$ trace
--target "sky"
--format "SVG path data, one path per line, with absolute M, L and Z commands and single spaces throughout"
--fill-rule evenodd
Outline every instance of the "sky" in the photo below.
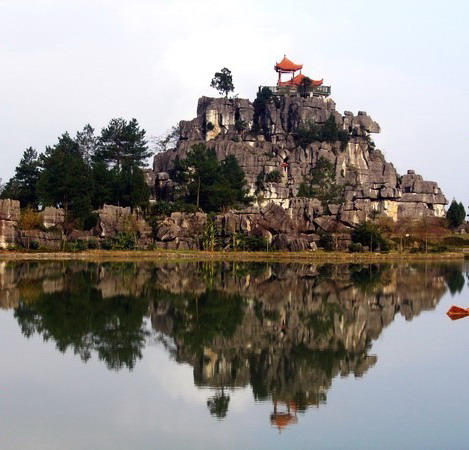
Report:
M 454 198 L 468 206 L 469 130 L 467 115 L 469 67 L 469 2 L 465 0 L 432 1 L 298 0 L 294 2 L 271 0 L 240 0 L 229 2 L 210 0 L 0 0 L 0 177 L 5 181 L 12 176 L 24 150 L 30 145 L 42 153 L 47 145 L 55 145 L 58 136 L 67 131 L 73 135 L 89 123 L 99 132 L 113 117 L 136 118 L 149 136 L 159 136 L 177 122 L 195 117 L 197 100 L 202 95 L 217 96 L 209 85 L 214 73 L 224 67 L 232 70 L 236 95 L 254 100 L 259 85 L 273 85 L 277 81 L 273 67 L 284 55 L 304 66 L 303 72 L 314 79 L 324 78 L 324 84 L 332 86 L 332 96 L 339 111 L 365 111 L 381 125 L 382 133 L 374 136 L 377 145 L 401 175 L 411 168 L 428 180 L 437 181 L 450 202 Z

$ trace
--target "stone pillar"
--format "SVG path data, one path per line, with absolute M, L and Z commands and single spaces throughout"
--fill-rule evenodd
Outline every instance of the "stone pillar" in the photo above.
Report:
M 18 239 L 18 226 L 20 218 L 20 204 L 18 200 L 0 199 L 0 248 L 5 249 L 12 245 L 16 244 Z

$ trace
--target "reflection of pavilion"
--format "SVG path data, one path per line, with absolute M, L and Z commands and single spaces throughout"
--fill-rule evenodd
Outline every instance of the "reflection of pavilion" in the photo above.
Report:
M 274 402 L 274 410 L 270 417 L 270 421 L 272 425 L 277 428 L 280 432 L 288 426 L 294 424 L 298 424 L 297 411 L 297 406 L 295 402 L 285 402 L 283 410 L 279 410 L 277 399 Z
M 222 308 L 236 300 L 226 295 L 243 295 L 251 300 L 244 302 L 243 310 L 234 325 L 233 310 L 227 311 L 225 324 L 232 323 L 230 334 L 224 332 L 220 326 L 204 343 L 203 348 L 195 348 L 193 344 L 195 334 L 212 329 L 214 316 L 206 315 L 211 321 L 201 322 L 203 311 L 209 311 L 210 304 L 198 301 L 198 317 L 191 305 L 194 300 L 183 304 L 161 299 L 153 304 L 150 312 L 154 328 L 174 337 L 177 349 L 174 354 L 176 360 L 193 365 L 195 385 L 219 389 L 251 386 L 255 401 L 273 400 L 274 406 L 270 419 L 273 426 L 281 430 L 298 421 L 298 414 L 326 403 L 328 391 L 335 377 L 352 375 L 359 378 L 376 363 L 378 357 L 369 354 L 371 344 L 392 321 L 397 313 L 409 320 L 424 310 L 432 310 L 446 290 L 445 269 L 440 266 L 412 266 L 412 270 L 402 270 L 401 266 L 380 266 L 366 267 L 354 265 L 331 266 L 283 265 L 270 265 L 270 270 L 243 278 L 231 275 L 229 271 L 215 271 L 211 291 L 214 296 L 225 296 L 224 301 L 217 305 L 217 318 L 222 312 Z M 210 410 L 227 412 L 227 402 L 219 395 L 210 400 Z M 186 274 L 187 279 L 194 279 L 196 275 Z
M 375 364 L 376 357 L 368 354 L 371 344 L 399 313 L 409 320 L 425 310 L 433 310 L 446 289 L 460 289 L 462 264 L 377 266 L 339 265 L 322 266 L 303 264 L 210 264 L 210 285 L 202 275 L 206 272 L 203 264 L 170 264 L 159 266 L 148 263 L 134 264 L 132 276 L 122 276 L 122 266 L 74 262 L 67 264 L 48 263 L 44 264 L 17 263 L 0 268 L 0 307 L 14 309 L 19 324 L 25 334 L 39 333 L 55 341 L 61 351 L 71 348 L 86 361 L 94 351 L 113 369 L 132 368 L 140 358 L 148 334 L 142 322 L 145 313 L 151 317 L 152 328 L 171 338 L 172 345 L 166 347 L 178 362 L 190 363 L 194 370 L 194 383 L 198 386 L 216 388 L 207 405 L 214 416 L 225 417 L 229 404 L 229 391 L 237 387 L 251 386 L 254 400 L 275 400 L 271 423 L 281 427 L 294 422 L 297 413 L 325 403 L 334 377 L 352 375 L 359 377 Z M 56 301 L 60 308 L 50 308 L 50 301 Z

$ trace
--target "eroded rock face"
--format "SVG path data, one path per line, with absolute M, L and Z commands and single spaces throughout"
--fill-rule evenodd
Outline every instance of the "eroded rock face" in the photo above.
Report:
M 148 238 L 151 234 L 151 228 L 148 223 L 144 220 L 143 215 L 138 211 L 131 211 L 130 207 L 122 207 L 111 205 L 105 205 L 100 209 L 97 212 L 99 219 L 98 227 L 99 227 L 101 237 L 115 237 L 118 233 L 129 232 L 137 232 L 143 239 Z
M 369 134 L 380 132 L 380 127 L 365 111 L 359 111 L 356 115 L 347 111 L 342 115 L 336 111 L 333 99 L 319 97 L 307 98 L 283 96 L 274 98 L 262 111 L 256 111 L 254 104 L 245 99 L 218 99 L 203 97 L 199 100 L 196 119 L 180 122 L 181 135 L 177 148 L 154 156 L 154 171 L 158 176 L 162 173 L 170 175 L 176 158 L 184 159 L 194 144 L 203 143 L 214 150 L 220 161 L 233 154 L 245 172 L 251 195 L 257 197 L 256 205 L 260 211 L 273 203 L 279 206 L 290 216 L 293 226 L 289 233 L 314 233 L 318 227 L 327 230 L 343 231 L 343 227 L 349 230 L 365 220 L 380 214 L 396 220 L 406 217 L 417 218 L 425 216 L 444 217 L 446 200 L 436 182 L 426 181 L 412 170 L 400 178 L 393 165 L 386 161 L 382 153 L 376 149 Z M 299 198 L 298 193 L 300 185 L 310 173 L 321 157 L 331 162 L 335 169 L 336 183 L 344 187 L 344 202 L 336 205 L 321 204 L 318 200 Z M 332 114 L 338 127 L 350 136 L 346 145 L 339 141 L 325 142 L 316 141 L 301 147 L 295 139 L 298 130 L 309 122 L 321 127 Z M 281 181 L 277 183 L 265 183 L 259 188 L 258 177 L 277 169 L 281 174 Z M 170 179 L 156 181 L 159 187 L 168 186 Z M 325 217 L 319 224 L 316 219 Z
M 40 213 L 42 218 L 43 226 L 46 228 L 54 228 L 62 226 L 65 221 L 65 210 L 62 208 L 49 207 L 45 207 L 43 211 Z
M 19 241 L 23 247 L 28 249 L 33 248 L 46 248 L 50 250 L 61 250 L 63 247 L 63 237 L 62 232 L 58 230 L 56 231 L 27 230 L 26 230 L 19 230 Z
M 0 248 L 3 249 L 7 248 L 11 245 L 17 244 L 18 239 L 18 226 L 20 218 L 20 205 L 19 201 L 7 199 L 0 199 Z

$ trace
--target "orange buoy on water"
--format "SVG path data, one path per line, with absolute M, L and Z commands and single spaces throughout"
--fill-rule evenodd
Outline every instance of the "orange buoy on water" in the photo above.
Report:
M 469 308 L 465 309 L 458 306 L 453 305 L 447 312 L 447 314 L 452 320 L 456 320 L 469 316 Z

